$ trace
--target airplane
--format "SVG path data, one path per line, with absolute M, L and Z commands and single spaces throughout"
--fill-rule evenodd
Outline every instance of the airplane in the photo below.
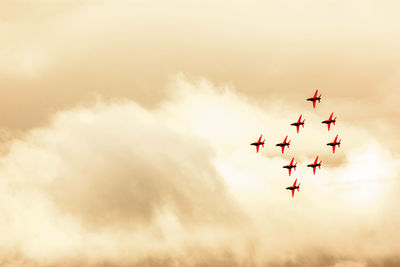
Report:
M 275 146 L 280 146 L 282 150 L 282 155 L 284 152 L 285 145 L 286 147 L 287 145 L 289 149 L 290 141 L 292 140 L 289 140 L 289 142 L 286 142 L 288 137 L 287 135 L 282 143 L 275 144 L 277 145 Z
M 315 176 L 316 167 L 318 167 L 320 169 L 322 161 L 322 159 L 318 164 L 318 156 L 317 156 L 313 164 L 310 164 L 306 166 L 308 167 L 312 167 L 313 169 L 313 173 Z
M 291 126 L 296 126 L 297 132 L 298 134 L 299 132 L 299 127 L 301 124 L 304 129 L 304 126 L 305 118 L 301 123 L 301 119 L 302 115 L 301 114 L 297 122 L 291 124 Z
M 320 94 L 317 98 L 318 90 L 319 89 L 317 89 L 313 97 L 312 98 L 308 98 L 307 101 L 312 101 L 313 103 L 313 108 L 315 108 L 316 101 L 318 100 L 318 102 L 320 102 L 322 94 Z
M 300 185 L 300 183 L 296 186 L 297 179 L 296 179 L 293 185 L 289 187 L 285 188 L 288 190 L 291 190 L 292 192 L 292 197 L 294 197 L 294 194 L 296 188 L 298 192 L 299 191 Z
M 282 166 L 284 167 L 282 168 L 287 168 L 289 172 L 289 177 L 291 174 L 291 170 L 293 167 L 295 171 L 296 169 L 297 161 L 293 166 L 294 159 L 293 157 L 289 165 Z
M 332 122 L 334 126 L 336 121 L 336 116 L 333 120 L 332 118 L 333 116 L 333 112 L 332 112 L 328 120 L 321 121 L 323 122 L 321 123 L 326 123 L 328 127 L 328 131 L 330 130 L 330 126 Z
M 340 149 L 341 139 L 337 142 L 338 135 L 337 134 L 333 142 L 327 143 L 328 146 L 332 146 L 333 152 L 334 154 L 335 152 L 335 148 L 336 144 Z
M 262 145 L 262 147 L 264 147 L 265 139 L 262 141 L 261 142 L 262 135 L 261 135 L 258 140 L 257 142 L 256 142 L 250 144 L 256 146 L 256 150 L 257 154 L 259 150 L 259 146 Z

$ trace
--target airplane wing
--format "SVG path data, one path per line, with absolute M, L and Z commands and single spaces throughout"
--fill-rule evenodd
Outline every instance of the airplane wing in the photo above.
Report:
M 293 187 L 295 187 L 297 182 L 297 179 L 296 179 L 293 185 Z
M 297 129 L 297 133 L 299 133 L 299 125 L 297 125 L 296 128 Z
M 261 142 L 262 136 L 263 135 L 261 135 L 258 140 L 258 142 Z
M 284 151 L 285 146 L 283 146 L 281 147 L 282 153 L 283 155 Z
M 301 120 L 302 114 L 301 114 L 297 122 L 299 122 L 297 123 L 301 122 Z
M 292 193 L 292 197 L 293 199 L 294 195 L 295 190 L 293 188 Z
M 329 120 L 332 120 L 333 114 L 333 112 L 332 112 L 329 118 Z
M 314 164 L 316 164 L 318 160 L 318 156 L 317 156 L 314 162 Z
M 289 177 L 291 174 L 291 168 L 288 169 L 289 173 Z
M 315 176 L 316 167 L 313 167 L 313 173 Z
M 317 101 L 313 101 L 313 108 L 315 108 L 316 102 Z
M 313 97 L 314 98 L 316 98 L 318 93 L 318 89 L 317 89 Z
M 335 145 L 333 145 L 332 148 L 333 149 L 333 153 L 335 153 Z
M 286 136 L 283 142 L 284 143 L 286 143 L 288 136 Z
M 327 124 L 328 128 L 328 132 L 330 129 L 330 123 Z
M 293 157 L 289 165 L 292 165 L 294 161 L 294 157 Z
M 338 135 L 337 135 L 334 140 L 335 144 L 337 141 Z
M 259 150 L 259 146 L 256 146 L 256 151 L 258 154 Z

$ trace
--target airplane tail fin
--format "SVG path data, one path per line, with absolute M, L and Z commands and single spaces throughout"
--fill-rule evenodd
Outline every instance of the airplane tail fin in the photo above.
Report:
M 338 117 L 335 117 L 333 121 L 334 126 L 335 125 L 336 119 Z
M 304 127 L 305 118 L 302 123 L 303 123 L 302 125 L 303 129 Z
M 299 182 L 297 190 L 299 193 L 300 184 Z
M 266 139 L 265 139 L 261 142 L 263 142 L 262 146 L 264 149 L 264 144 Z
M 288 144 L 288 148 L 289 148 L 291 140 L 289 140 Z
M 320 102 L 320 97 L 321 99 L 322 94 L 320 94 L 319 97 L 318 101 Z
M 320 169 L 322 161 L 322 159 L 319 163 L 319 169 Z
M 338 143 L 338 147 L 340 148 L 341 138 Z

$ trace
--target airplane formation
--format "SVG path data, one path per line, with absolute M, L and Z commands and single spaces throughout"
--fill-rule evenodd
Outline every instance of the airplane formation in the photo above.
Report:
M 318 88 L 312 97 L 307 99 L 307 101 L 311 101 L 313 104 L 313 109 L 315 109 L 317 100 L 320 104 L 322 94 L 318 95 Z M 319 170 L 321 168 L 322 160 L 318 161 L 319 156 L 317 156 L 314 162 L 306 166 L 313 168 L 313 175 L 315 175 L 317 166 Z M 293 156 L 291 160 L 288 165 L 283 166 L 283 168 L 287 169 L 290 177 L 292 169 L 296 170 L 297 164 L 298 162 L 294 163 L 295 160 Z M 340 149 L 341 139 L 338 142 L 338 136 L 337 134 L 333 141 L 325 144 L 332 147 L 332 151 L 334 154 L 337 145 Z M 333 111 L 330 116 L 327 120 L 322 121 L 323 124 L 327 124 L 328 130 L 330 132 L 331 124 L 335 125 L 337 117 L 333 118 Z M 291 126 L 295 126 L 298 134 L 301 125 L 304 129 L 305 119 L 301 122 L 302 116 L 301 114 L 296 122 L 290 124 Z M 289 148 L 291 140 L 287 141 L 288 137 L 287 135 L 282 142 L 275 145 L 281 147 L 281 151 L 283 155 L 286 146 Z M 265 139 L 262 141 L 262 134 L 256 142 L 250 144 L 256 146 L 256 152 L 259 153 L 259 148 L 261 145 L 264 149 Z M 293 185 L 286 188 L 287 190 L 291 190 L 292 194 L 292 197 L 294 197 L 295 190 L 299 191 L 300 187 L 300 183 L 296 186 L 297 180 L 296 178 Z

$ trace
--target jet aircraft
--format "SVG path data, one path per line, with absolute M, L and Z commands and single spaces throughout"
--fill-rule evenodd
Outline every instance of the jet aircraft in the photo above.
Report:
M 317 156 L 314 162 L 314 163 L 307 165 L 307 167 L 312 167 L 313 169 L 313 173 L 315 176 L 316 167 L 318 167 L 320 169 L 322 161 L 322 159 L 318 164 L 318 156 Z
M 293 185 L 289 187 L 285 188 L 288 190 L 291 190 L 292 192 L 292 197 L 294 197 L 294 194 L 296 188 L 298 192 L 299 191 L 300 185 L 300 183 L 296 186 L 297 179 L 296 179 Z
M 264 147 L 265 139 L 262 141 L 261 142 L 262 136 L 263 135 L 261 135 L 258 140 L 257 142 L 252 143 L 250 144 L 256 146 L 256 150 L 257 154 L 259 150 L 259 146 L 262 145 L 262 147 Z
M 335 152 L 335 150 L 336 144 L 340 149 L 341 139 L 338 141 L 337 140 L 338 136 L 337 134 L 333 142 L 327 143 L 328 146 L 332 146 L 333 152 L 334 154 Z
M 292 169 L 296 170 L 297 161 L 293 166 L 294 159 L 293 157 L 289 165 L 286 165 L 282 167 L 288 169 L 289 175 L 290 177 L 291 173 L 291 169 L 294 168 Z
M 287 135 L 282 143 L 279 143 L 275 145 L 281 147 L 282 151 L 282 155 L 284 152 L 285 145 L 286 147 L 287 145 L 289 149 L 290 141 L 292 140 L 289 140 L 289 142 L 286 142 L 288 137 Z
M 291 124 L 291 126 L 296 126 L 297 132 L 298 134 L 299 132 L 299 128 L 301 124 L 304 129 L 304 125 L 305 119 L 301 122 L 302 115 L 301 114 L 297 122 Z
M 332 122 L 334 126 L 336 121 L 336 116 L 333 120 L 332 117 L 333 119 L 333 112 L 332 112 L 328 120 L 325 120 L 321 122 L 327 124 L 328 130 L 329 132 L 330 128 L 330 126 Z
M 318 90 L 319 89 L 317 89 L 313 97 L 312 98 L 308 98 L 307 101 L 312 101 L 313 103 L 313 108 L 315 108 L 316 103 L 317 99 L 319 103 L 320 102 L 322 94 L 320 94 L 317 98 Z

